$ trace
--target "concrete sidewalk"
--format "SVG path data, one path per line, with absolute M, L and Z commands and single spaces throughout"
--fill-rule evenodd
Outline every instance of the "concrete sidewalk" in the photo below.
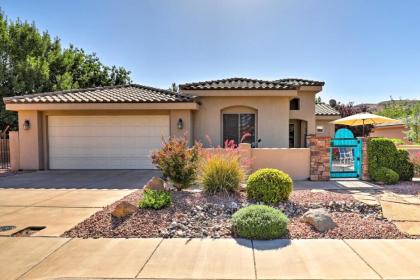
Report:
M 59 279 L 63 278 L 92 279 L 135 279 L 253 279 L 420 279 L 420 240 L 289 240 L 255 241 L 240 239 L 76 239 L 35 237 L 23 238 L 1 237 L 0 242 L 0 265 L 1 279 Z

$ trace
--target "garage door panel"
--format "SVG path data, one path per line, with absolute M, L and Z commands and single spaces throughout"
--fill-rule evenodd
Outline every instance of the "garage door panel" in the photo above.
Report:
M 64 157 L 62 158 L 55 158 L 52 163 L 55 169 L 155 169 L 151 162 L 146 164 L 149 160 L 149 158 L 141 157 L 134 158 L 132 157 L 124 157 L 114 158 L 111 162 L 105 157 L 94 157 L 96 158 L 89 157 L 83 158 L 84 162 L 82 166 L 80 163 L 80 158 L 74 158 Z
M 50 157 L 66 157 L 70 158 L 79 157 L 96 157 L 97 155 L 101 155 L 101 157 L 106 157 L 110 156 L 117 157 L 143 157 L 151 155 L 151 150 L 147 148 L 143 148 L 133 149 L 130 148 L 114 150 L 116 149 L 108 149 L 104 148 L 92 147 L 87 151 L 85 148 L 79 147 L 66 147 L 62 149 L 58 149 L 50 151 Z
M 165 116 L 51 116 L 48 118 L 49 152 L 49 165 L 50 169 L 144 169 L 155 168 L 151 163 L 150 155 L 152 151 L 158 149 L 161 145 L 162 137 L 169 137 L 169 116 Z
M 165 123 L 168 121 L 168 116 L 152 115 L 144 115 L 140 116 L 54 116 L 49 118 L 49 126 L 54 127 L 83 127 L 87 126 L 98 127 L 104 127 L 108 126 L 115 127 L 133 127 L 137 126 L 141 127 L 149 125 L 153 123 L 157 126 L 167 127 Z
M 110 149 L 123 149 L 128 146 L 128 148 L 136 149 L 141 148 L 156 148 L 160 147 L 161 139 L 160 137 L 150 137 L 141 136 L 137 137 L 74 137 L 51 137 L 49 141 L 50 145 L 50 152 L 56 149 L 61 150 L 64 148 L 78 147 L 81 148 L 94 148 L 96 147 Z
M 117 137 L 118 134 L 124 135 L 124 137 L 136 137 L 140 136 L 153 137 L 165 137 L 169 136 L 168 133 L 167 128 L 163 127 L 148 126 L 140 127 L 137 126 L 133 127 L 114 127 L 110 126 L 102 127 L 84 127 L 80 126 L 74 127 L 66 127 L 50 127 L 49 132 L 50 137 L 81 137 L 79 136 L 88 137 Z

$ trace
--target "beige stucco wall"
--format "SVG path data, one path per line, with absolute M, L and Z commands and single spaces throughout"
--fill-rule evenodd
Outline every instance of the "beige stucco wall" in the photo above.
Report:
M 406 134 L 403 132 L 408 130 L 405 127 L 401 125 L 402 126 L 398 126 L 378 127 L 374 128 L 370 134 L 370 137 L 377 137 L 396 138 L 400 139 L 406 143 L 410 143 L 406 138 Z
M 192 111 L 190 110 L 171 110 L 170 113 L 170 135 L 172 136 L 181 137 L 186 136 L 189 140 L 190 146 L 193 142 L 193 126 Z M 183 128 L 181 129 L 178 128 L 178 122 L 181 118 L 183 123 Z
M 289 97 L 258 97 L 254 96 L 246 97 L 239 97 L 219 96 L 217 97 L 200 97 L 200 109 L 193 112 L 194 126 L 194 138 L 201 141 L 208 146 L 207 135 L 211 138 L 214 146 L 222 145 L 222 112 L 230 107 L 242 107 L 248 107 L 251 112 L 256 110 L 257 114 L 257 138 L 262 140 L 258 147 L 288 147 L 289 104 Z
M 298 98 L 300 99 L 300 110 L 289 110 L 289 119 L 298 119 L 307 121 L 307 134 L 315 134 L 315 96 L 317 92 L 307 91 L 299 91 L 296 98 L 295 96 L 289 99 Z
M 293 180 L 305 180 L 309 178 L 310 174 L 310 148 L 253 148 L 248 144 L 241 143 L 238 150 L 243 169 L 245 167 L 247 174 L 262 168 L 273 168 L 281 170 L 289 175 Z M 205 152 L 212 153 L 223 153 L 224 149 L 220 148 L 207 148 Z
M 41 112 L 37 111 L 18 111 L 19 129 L 19 155 L 20 169 L 29 170 L 37 170 L 42 168 L 43 164 L 42 141 L 42 116 Z M 26 131 L 23 127 L 25 120 L 29 120 L 30 124 L 30 128 Z
M 320 119 L 316 119 L 316 125 L 315 127 L 319 126 L 323 126 L 324 128 L 324 132 L 322 133 L 318 132 L 314 133 L 318 136 L 328 136 L 332 138 L 334 137 L 335 131 L 335 125 L 330 123 L 332 121 L 330 120 Z
M 279 148 L 270 149 L 264 148 L 257 148 L 252 150 L 252 169 L 257 170 L 263 168 L 274 168 L 279 169 L 285 172 L 291 176 L 295 180 L 304 180 L 309 178 L 310 166 L 310 152 L 309 148 L 295 148 L 297 149 Z

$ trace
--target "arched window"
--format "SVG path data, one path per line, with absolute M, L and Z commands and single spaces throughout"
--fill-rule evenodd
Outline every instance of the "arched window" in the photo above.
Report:
M 290 104 L 289 109 L 292 110 L 300 110 L 300 99 L 298 98 L 293 98 L 290 102 Z

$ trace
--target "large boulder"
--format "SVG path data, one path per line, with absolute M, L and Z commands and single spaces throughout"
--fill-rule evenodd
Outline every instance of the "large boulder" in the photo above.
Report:
M 166 190 L 165 189 L 165 182 L 161 178 L 153 177 L 147 182 L 148 183 L 144 186 L 144 190 L 162 191 Z
M 303 215 L 302 220 L 307 223 L 313 226 L 316 230 L 320 232 L 324 232 L 336 227 L 336 224 L 335 224 L 327 210 L 323 208 L 318 208 L 316 209 L 311 209 L 309 210 Z
M 124 218 L 134 213 L 138 210 L 138 209 L 139 208 L 125 201 L 122 201 L 122 202 L 118 204 L 112 212 L 111 214 L 113 217 L 120 218 Z

